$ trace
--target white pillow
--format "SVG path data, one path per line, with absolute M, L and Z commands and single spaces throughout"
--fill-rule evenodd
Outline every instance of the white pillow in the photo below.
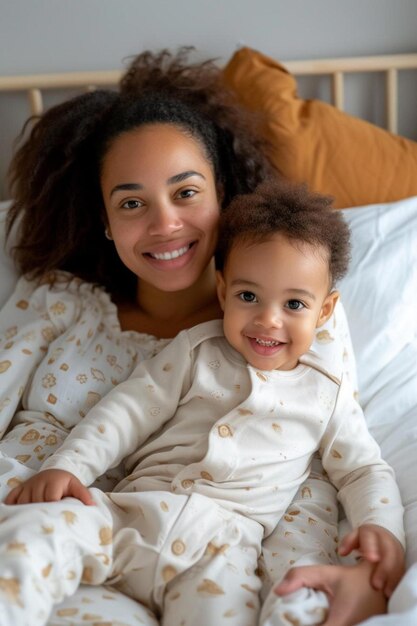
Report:
M 376 429 L 382 434 L 380 427 L 391 427 L 413 408 L 417 408 L 417 196 L 394 203 L 369 206 L 343 210 L 343 214 L 351 229 L 352 243 L 352 258 L 348 274 L 341 282 L 339 286 L 350 329 L 357 363 L 360 401 L 364 409 L 368 424 L 376 436 Z
M 13 290 L 18 277 L 18 273 L 14 264 L 11 259 L 5 244 L 5 223 L 7 211 L 10 205 L 11 201 L 0 202 L 0 308 L 1 308 Z

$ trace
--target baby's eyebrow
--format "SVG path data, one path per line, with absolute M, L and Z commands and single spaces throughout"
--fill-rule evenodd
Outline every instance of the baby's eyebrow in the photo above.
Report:
M 313 300 L 316 300 L 316 295 L 311 292 L 307 290 L 298 288 L 290 288 L 284 291 L 288 292 L 286 293 L 302 296 L 307 297 Z
M 237 279 L 232 280 L 231 285 L 233 286 L 240 285 L 250 287 L 257 287 L 258 285 L 257 283 L 252 281 L 248 280 L 242 278 L 242 279 L 237 278 Z

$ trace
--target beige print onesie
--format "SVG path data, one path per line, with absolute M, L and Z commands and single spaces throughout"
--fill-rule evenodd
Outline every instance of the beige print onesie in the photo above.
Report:
M 86 507 L 75 501 L 2 508 L 0 579 L 16 580 L 16 600 L 12 608 L 24 623 L 45 624 L 53 602 L 59 601 L 63 594 L 73 593 L 80 581 L 100 584 L 107 579 L 163 616 L 160 623 L 172 626 L 196 623 L 190 616 L 199 615 L 199 624 L 219 624 L 227 613 L 231 625 L 257 624 L 259 579 L 254 575 L 262 538 L 272 532 L 308 473 L 313 455 L 320 448 L 324 466 L 339 491 L 339 497 L 353 526 L 371 522 L 387 527 L 403 542 L 402 507 L 391 469 L 381 460 L 378 446 L 367 431 L 362 412 L 353 398 L 351 387 L 334 362 L 324 360 L 311 350 L 294 370 L 265 372 L 252 368 L 225 342 L 220 321 L 200 325 L 179 335 L 155 359 L 138 365 L 129 380 L 117 387 L 80 422 L 57 453 L 45 461 L 43 468 L 53 467 L 70 470 L 88 485 L 110 467 L 115 467 L 126 457 L 127 476 L 109 496 L 94 489 L 95 507 Z M 58 551 L 55 535 L 67 549 Z M 8 550 L 9 545 L 22 546 L 20 550 Z

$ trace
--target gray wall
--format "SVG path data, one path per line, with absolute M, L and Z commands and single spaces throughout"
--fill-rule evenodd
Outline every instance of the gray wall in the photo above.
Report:
M 251 46 L 279 59 L 293 59 L 417 52 L 417 0 L 0 0 L 0 75 L 96 69 L 124 68 L 129 57 L 144 49 L 176 48 L 181 45 L 194 45 L 202 58 L 215 56 L 224 64 L 239 44 Z M 8 96 L 0 107 L 0 181 L 4 179 L 6 163 L 10 155 L 10 143 L 20 128 L 21 120 L 17 118 L 21 108 L 15 97 Z M 414 100 L 405 114 L 404 128 L 399 128 L 402 134 L 416 137 L 416 81 L 409 99 Z M 0 197 L 7 194 L 5 183 L 1 182 Z

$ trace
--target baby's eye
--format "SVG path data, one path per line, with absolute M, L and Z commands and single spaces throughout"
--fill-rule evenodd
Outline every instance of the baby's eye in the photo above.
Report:
M 139 200 L 131 199 L 130 200 L 126 200 L 121 206 L 126 209 L 134 209 L 138 208 L 142 206 L 142 204 Z
M 291 310 L 300 310 L 303 308 L 305 308 L 305 306 L 301 301 L 297 300 L 289 300 L 286 306 Z
M 244 291 L 238 294 L 240 299 L 245 302 L 251 303 L 253 302 L 257 302 L 257 300 L 256 295 L 252 292 L 248 291 Z

